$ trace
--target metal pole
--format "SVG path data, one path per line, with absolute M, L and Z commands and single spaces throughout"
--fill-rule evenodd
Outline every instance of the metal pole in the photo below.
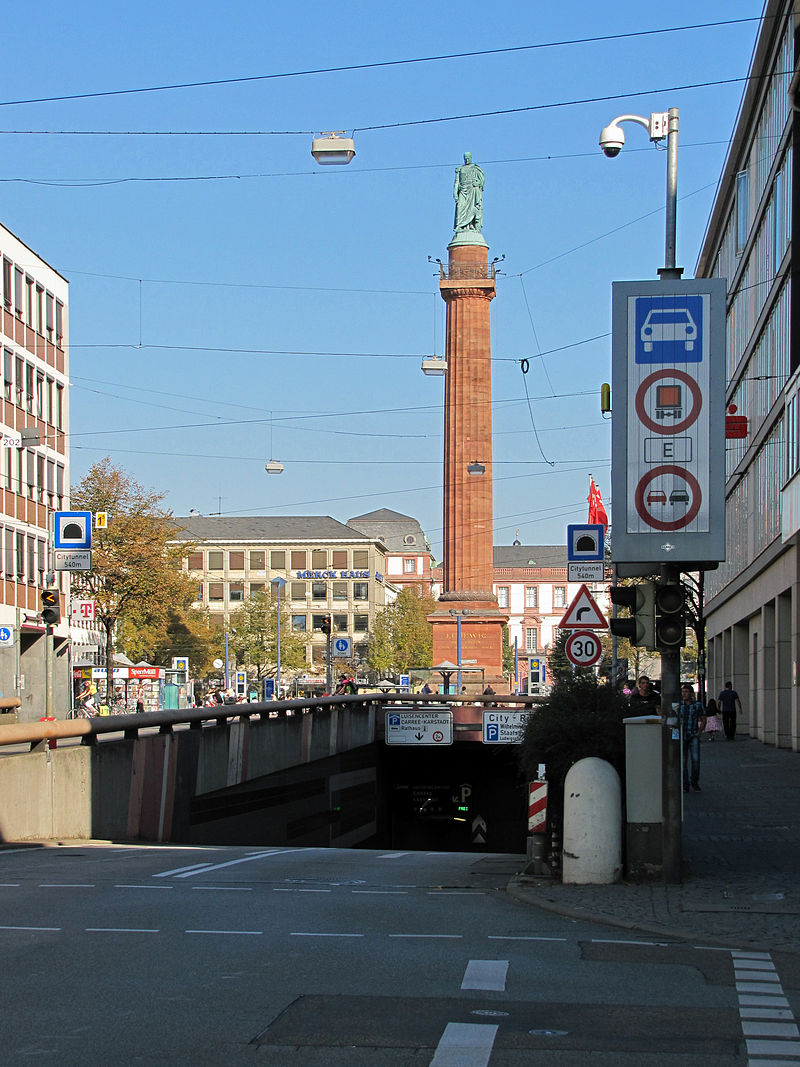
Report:
M 326 636 L 327 650 L 326 677 L 326 688 L 328 693 L 331 694 L 333 687 L 332 680 L 332 635 L 330 631 Z
M 679 109 L 670 107 L 668 115 L 667 164 L 666 189 L 666 223 L 665 246 L 665 266 L 664 271 L 660 272 L 664 278 L 676 277 L 676 233 L 677 209 L 677 181 Z M 678 278 L 682 270 L 677 273 Z
M 277 612 L 277 656 L 276 679 L 276 698 L 280 700 L 281 688 L 281 614 L 280 591 L 278 595 Z
M 462 687 L 462 672 L 461 668 L 462 664 L 462 651 L 461 628 L 461 623 L 462 617 L 460 613 L 456 615 L 457 629 L 457 664 L 458 668 L 457 677 L 457 691 L 460 695 Z
M 680 650 L 661 652 L 661 710 L 663 727 L 662 744 L 662 872 L 664 881 L 671 884 L 679 884 L 681 880 L 682 848 L 681 835 L 681 755 L 682 751 L 678 718 L 672 705 L 678 705 L 680 690 Z M 680 569 L 675 565 L 661 565 L 661 580 L 667 584 L 677 584 L 680 580 Z
M 227 632 L 225 634 L 225 689 L 229 689 L 229 636 Z

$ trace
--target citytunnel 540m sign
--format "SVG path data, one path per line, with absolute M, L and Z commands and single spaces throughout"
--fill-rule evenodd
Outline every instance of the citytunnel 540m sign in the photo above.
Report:
M 613 374 L 612 481 L 614 516 L 613 558 L 616 562 L 713 563 L 725 558 L 724 454 L 725 279 L 704 280 L 615 283 L 613 287 Z

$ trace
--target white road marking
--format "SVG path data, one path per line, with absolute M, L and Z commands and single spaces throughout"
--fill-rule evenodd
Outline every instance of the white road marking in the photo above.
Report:
M 0 883 L 0 887 L 20 887 L 20 883 Z
M 458 891 L 436 890 L 429 890 L 426 895 L 445 896 L 481 896 L 486 895 L 484 891 Z
M 462 990 L 471 989 L 505 991 L 507 972 L 510 961 L 502 960 L 469 960 L 461 985 Z
M 151 933 L 156 934 L 160 932 L 160 929 L 148 928 L 90 928 L 85 928 L 85 932 L 98 932 L 121 933 Z
M 96 884 L 66 883 L 41 883 L 38 888 L 94 888 Z
M 237 930 L 205 929 L 188 929 L 184 931 L 187 934 L 229 935 L 258 936 L 263 935 L 263 931 L 247 930 Z
M 552 937 L 525 935 L 487 935 L 490 940 L 532 941 L 557 942 L 566 942 L 568 938 L 562 937 Z
M 45 931 L 60 932 L 62 928 L 52 927 L 19 926 L 4 925 L 0 925 L 0 930 L 38 931 Z
M 794 1062 L 800 1053 L 800 1034 L 770 954 L 736 951 L 731 952 L 734 968 L 736 989 L 738 993 L 740 1021 L 748 1055 L 753 1066 Z
M 150 890 L 167 891 L 171 891 L 176 887 L 165 885 L 147 885 L 125 884 L 116 884 L 113 888 L 125 888 Z
M 400 938 L 423 939 L 427 938 L 440 939 L 463 939 L 464 935 L 458 934 L 445 934 L 407 933 L 388 934 L 389 938 Z
M 438 1045 L 429 1067 L 487 1067 L 498 1028 L 496 1025 L 457 1023 L 448 1023 Z
M 203 865 L 203 870 L 190 869 L 182 873 L 175 874 L 179 878 L 188 878 L 200 873 L 207 873 L 236 865 L 274 856 L 281 856 L 293 853 L 311 851 L 308 849 L 300 848 L 294 849 L 277 849 L 253 853 L 236 859 L 213 865 Z
M 369 895 L 408 895 L 408 890 L 364 890 L 356 889 L 351 892 L 354 894 Z
M 318 932 L 291 932 L 289 936 L 306 937 L 320 937 L 343 938 L 361 938 L 365 936 L 363 933 L 340 933 Z
M 211 861 L 206 861 L 204 862 L 190 866 L 186 866 L 158 873 L 152 876 L 158 878 L 163 878 L 180 875 L 186 872 L 197 871 L 198 869 L 211 867 Z
M 250 892 L 254 891 L 252 887 L 221 886 L 191 886 L 192 891 L 227 891 Z
M 380 855 L 375 858 L 377 859 L 395 859 L 404 857 L 412 854 L 405 852 L 396 852 L 394 853 L 389 853 Z

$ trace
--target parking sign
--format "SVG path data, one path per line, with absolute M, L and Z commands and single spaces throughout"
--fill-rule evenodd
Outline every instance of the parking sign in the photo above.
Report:
M 613 342 L 612 496 L 614 503 L 614 562 L 662 564 L 713 563 L 725 558 L 724 481 L 725 279 L 615 283 L 613 287 Z

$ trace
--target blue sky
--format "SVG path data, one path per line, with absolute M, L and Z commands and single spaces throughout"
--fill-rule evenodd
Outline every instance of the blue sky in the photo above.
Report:
M 585 521 L 589 473 L 610 503 L 610 424 L 599 415 L 599 386 L 610 379 L 610 282 L 653 277 L 663 264 L 665 160 L 638 126 L 627 125 L 625 150 L 611 162 L 597 148 L 598 132 L 617 115 L 680 108 L 678 261 L 691 276 L 741 95 L 761 11 L 761 0 L 676 0 L 670 5 L 517 2 L 381 5 L 363 3 L 143 2 L 123 7 L 88 0 L 70 7 L 45 1 L 32 12 L 14 4 L 5 12 L 0 124 L 3 133 L 1 221 L 70 280 L 73 481 L 106 454 L 146 486 L 162 489 L 175 514 L 330 514 L 341 520 L 384 506 L 418 517 L 440 556 L 443 380 L 421 375 L 420 359 L 443 348 L 444 308 L 428 256 L 444 258 L 453 227 L 452 172 L 467 150 L 485 170 L 484 231 L 492 257 L 505 255 L 493 309 L 494 543 L 564 543 L 566 523 Z M 310 156 L 311 130 L 355 130 L 357 157 L 345 168 L 318 168 Z M 258 79 L 230 84 L 22 104 L 11 101 L 237 78 Z M 287 77 L 263 76 L 492 50 L 495 54 Z M 724 21 L 727 25 L 548 47 L 529 46 Z M 284 461 L 284 475 L 266 476 L 264 460 Z

